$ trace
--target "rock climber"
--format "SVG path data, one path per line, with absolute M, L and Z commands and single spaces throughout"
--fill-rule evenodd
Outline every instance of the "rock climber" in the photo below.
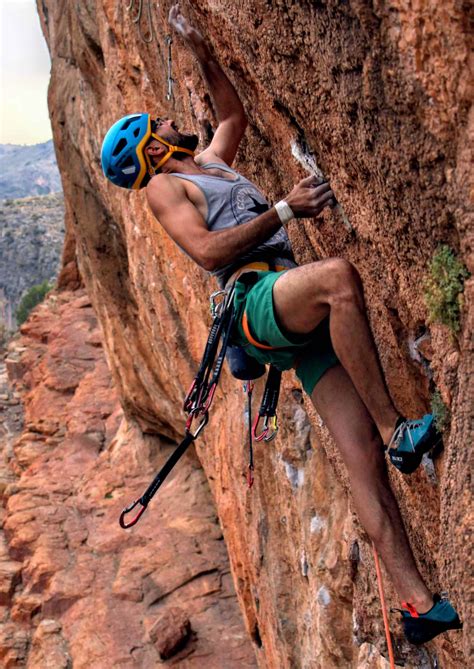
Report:
M 293 368 L 338 447 L 348 471 L 353 502 L 361 522 L 383 560 L 402 603 L 401 609 L 405 635 L 412 643 L 424 643 L 442 632 L 462 626 L 450 602 L 430 593 L 417 568 L 387 474 L 384 451 L 389 449 L 390 459 L 403 473 L 411 473 L 438 438 L 432 414 L 408 421 L 396 409 L 388 391 L 366 313 L 362 282 L 354 265 L 342 258 L 327 258 L 298 267 L 285 229 L 290 220 L 317 216 L 336 198 L 329 184 L 310 176 L 297 183 L 289 194 L 272 207 L 255 185 L 231 168 L 248 121 L 236 91 L 212 54 L 200 32 L 181 14 L 177 4 L 170 11 L 169 22 L 196 58 L 215 105 L 218 126 L 208 147 L 195 156 L 200 137 L 181 131 L 172 119 L 153 118 L 148 113 L 128 114 L 109 129 L 102 146 L 102 164 L 105 176 L 118 186 L 135 189 L 146 187 L 147 200 L 156 219 L 179 247 L 204 269 L 215 275 L 222 287 L 237 279 L 235 308 L 246 315 L 245 331 L 241 319 L 233 333 L 233 342 L 262 363 L 272 363 L 281 370 Z M 238 278 L 251 273 L 244 282 Z

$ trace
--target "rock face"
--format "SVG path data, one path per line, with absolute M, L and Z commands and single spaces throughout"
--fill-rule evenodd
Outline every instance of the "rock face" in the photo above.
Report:
M 404 644 L 395 625 L 397 658 L 408 667 L 468 667 L 471 612 L 464 575 L 470 552 L 467 508 L 470 502 L 468 444 L 472 442 L 472 281 L 466 284 L 462 329 L 456 339 L 440 326 L 429 326 L 421 288 L 428 263 L 440 241 L 454 247 L 472 272 L 472 233 L 468 210 L 470 143 L 468 116 L 471 93 L 467 67 L 466 7 L 453 1 L 416 3 L 355 1 L 322 3 L 206 1 L 182 5 L 203 32 L 236 86 L 248 112 L 250 124 L 236 166 L 275 202 L 311 167 L 330 179 L 342 208 L 313 221 L 291 223 L 290 234 L 299 261 L 308 262 L 321 257 L 342 256 L 354 262 L 363 277 L 369 314 L 392 395 L 402 413 L 414 417 L 428 409 L 430 392 L 436 384 L 452 412 L 444 453 L 434 465 L 406 478 L 391 472 L 416 556 L 432 590 L 447 589 L 466 623 L 464 632 L 447 635 L 418 651 Z M 208 324 L 206 297 L 212 286 L 205 274 L 180 253 L 146 209 L 143 194 L 121 192 L 103 179 L 99 159 L 101 141 L 110 124 L 124 113 L 147 109 L 201 132 L 204 145 L 209 127 L 215 125 L 214 113 L 194 62 L 176 39 L 172 46 L 173 97 L 168 101 L 167 1 L 152 9 L 153 42 L 145 42 L 124 3 L 90 1 L 73 5 L 43 0 L 37 4 L 53 61 L 49 99 L 55 142 L 65 190 L 67 235 L 60 287 L 72 286 L 78 275 L 76 260 L 103 332 L 106 354 L 128 423 L 146 439 L 177 439 L 184 421 L 178 410 L 200 356 Z M 226 374 L 216 397 L 210 425 L 196 449 L 210 485 L 227 544 L 234 583 L 259 666 L 271 669 L 384 666 L 385 643 L 370 547 L 351 510 L 342 467 L 327 433 L 310 407 L 303 403 L 293 377 L 287 374 L 280 408 L 282 427 L 277 442 L 257 449 L 254 491 L 246 491 L 242 392 Z M 139 543 L 165 503 L 165 487 L 130 540 Z M 59 554 L 42 552 L 27 573 L 41 580 Z M 78 597 L 76 578 L 71 588 L 58 585 L 51 610 Z M 66 638 L 43 621 L 50 616 L 46 611 L 37 638 Z M 82 495 L 108 493 L 93 479 L 84 478 Z M 133 587 L 122 585 L 124 594 L 148 587 L 144 573 L 138 573 Z M 107 616 L 107 597 L 97 595 L 99 616 Z M 24 638 L 22 631 L 7 638 L 19 648 Z M 109 648 L 122 637 L 121 628 L 113 629 Z M 77 447 L 77 459 L 90 457 L 88 447 Z M 181 630 L 186 630 L 186 608 L 177 618 Z M 390 587 L 386 589 L 390 605 L 399 605 Z M 93 543 L 103 551 L 96 528 Z M 183 477 L 183 463 L 174 476 Z
M 160 467 L 174 445 L 154 435 L 144 435 L 134 422 L 125 420 L 104 358 L 100 333 L 89 299 L 83 291 L 49 296 L 22 328 L 22 336 L 11 343 L 6 363 L 14 392 L 1 388 L 0 405 L 4 418 L 1 438 L 3 459 L 0 470 L 4 540 L 0 547 L 0 664 L 9 668 L 125 667 L 155 668 L 162 657 L 169 659 L 169 666 L 201 667 L 204 656 L 208 667 L 255 668 L 256 662 L 240 616 L 231 578 L 225 545 L 204 474 L 193 452 L 188 454 L 160 497 L 160 507 L 143 519 L 140 533 L 121 530 L 117 517 L 124 506 L 141 494 L 153 472 Z M 19 396 L 23 398 L 25 410 L 23 431 L 18 423 Z

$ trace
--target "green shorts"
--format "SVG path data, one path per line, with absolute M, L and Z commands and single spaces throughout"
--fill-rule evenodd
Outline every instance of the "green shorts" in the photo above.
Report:
M 277 321 L 273 304 L 273 285 L 283 272 L 252 271 L 247 273 L 237 280 L 234 305 L 236 312 L 236 324 L 232 333 L 232 344 L 242 346 L 248 354 L 263 364 L 272 364 L 281 371 L 294 368 L 306 392 L 310 395 L 319 380 L 327 369 L 339 363 L 331 342 L 329 331 L 329 317 L 325 318 L 310 335 L 301 335 L 285 332 Z M 241 319 L 245 310 L 250 331 L 255 340 L 262 344 L 279 347 L 277 351 L 260 349 L 249 343 L 243 330 Z

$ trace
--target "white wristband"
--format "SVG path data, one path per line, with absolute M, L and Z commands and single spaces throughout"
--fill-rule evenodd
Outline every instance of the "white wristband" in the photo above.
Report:
M 287 224 L 290 221 L 295 217 L 293 211 L 285 200 L 281 200 L 274 205 L 280 220 L 283 225 Z

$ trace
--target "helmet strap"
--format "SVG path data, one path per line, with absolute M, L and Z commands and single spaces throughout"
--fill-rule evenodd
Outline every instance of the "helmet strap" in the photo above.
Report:
M 150 176 L 154 176 L 157 172 L 169 159 L 175 152 L 181 152 L 186 153 L 194 157 L 195 152 L 189 149 L 172 145 L 165 140 L 154 133 L 151 133 L 151 137 L 168 147 L 168 151 L 158 163 L 157 165 L 153 165 L 151 161 L 150 157 L 146 151 L 145 154 L 148 165 L 149 169 Z

